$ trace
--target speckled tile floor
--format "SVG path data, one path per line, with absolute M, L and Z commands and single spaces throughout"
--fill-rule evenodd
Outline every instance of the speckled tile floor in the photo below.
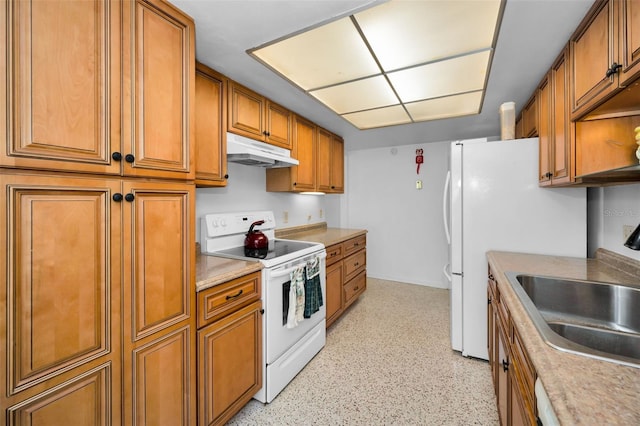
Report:
M 499 421 L 488 364 L 484 361 L 466 358 L 450 349 L 449 334 L 449 292 L 445 290 L 369 278 L 366 291 L 359 299 L 328 331 L 326 346 L 270 404 L 264 405 L 254 399 L 227 424 L 231 425 L 498 425 Z

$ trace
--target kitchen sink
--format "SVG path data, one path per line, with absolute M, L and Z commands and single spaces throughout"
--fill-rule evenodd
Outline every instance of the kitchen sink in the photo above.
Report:
M 556 349 L 608 361 L 640 368 L 640 292 L 640 288 L 621 284 L 522 274 L 508 271 L 507 277 L 511 285 L 545 342 Z

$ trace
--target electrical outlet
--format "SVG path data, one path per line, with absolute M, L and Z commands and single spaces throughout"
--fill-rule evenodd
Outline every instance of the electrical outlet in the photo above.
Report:
M 289 218 L 288 211 L 283 211 L 283 223 L 288 223 Z
M 630 225 L 623 225 L 623 240 L 626 241 L 634 230 L 634 226 Z
M 323 209 L 319 209 L 319 218 L 323 218 Z

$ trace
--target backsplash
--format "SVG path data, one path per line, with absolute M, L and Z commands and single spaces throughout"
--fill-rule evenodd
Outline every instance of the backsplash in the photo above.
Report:
M 277 228 L 285 228 L 324 222 L 331 226 L 338 226 L 340 219 L 340 194 L 323 195 L 305 195 L 301 194 L 266 192 L 266 174 L 263 168 L 232 163 L 228 163 L 228 171 L 229 177 L 227 186 L 220 188 L 197 188 L 196 193 L 196 240 L 200 242 L 200 221 L 203 214 L 212 213 L 238 211 L 273 210 L 275 215 Z
M 640 260 L 640 251 L 634 251 L 624 246 L 624 226 L 635 228 L 640 222 L 640 184 L 592 188 L 588 188 L 588 257 L 594 257 L 596 249 L 603 248 L 618 253 L 633 259 Z

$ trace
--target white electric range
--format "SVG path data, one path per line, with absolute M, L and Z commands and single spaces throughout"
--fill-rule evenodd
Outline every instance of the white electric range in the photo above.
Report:
M 325 345 L 326 311 L 326 302 L 314 313 L 291 328 L 287 324 L 287 316 L 290 304 L 289 291 L 293 272 L 313 261 L 319 261 L 319 274 L 322 291 L 322 302 L 326 301 L 326 279 L 325 270 L 326 253 L 324 245 L 320 243 L 289 240 L 275 238 L 276 221 L 272 211 L 216 213 L 203 215 L 201 222 L 201 250 L 203 254 L 249 261 L 260 261 L 264 266 L 262 273 L 263 335 L 263 388 L 253 397 L 264 403 L 270 403 Z M 244 249 L 244 237 L 253 222 L 264 220 L 264 225 L 254 227 L 266 235 L 269 241 L 267 253 Z

